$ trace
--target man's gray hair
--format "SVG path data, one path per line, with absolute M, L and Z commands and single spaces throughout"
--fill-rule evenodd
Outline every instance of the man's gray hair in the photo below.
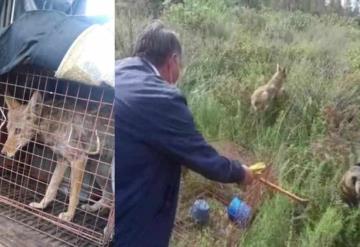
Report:
M 139 35 L 135 44 L 134 51 L 133 55 L 145 58 L 157 67 L 162 66 L 165 62 L 168 57 L 174 53 L 176 53 L 181 57 L 182 50 L 181 45 L 175 32 L 166 28 L 163 23 L 159 21 L 156 21 L 146 27 L 144 31 Z

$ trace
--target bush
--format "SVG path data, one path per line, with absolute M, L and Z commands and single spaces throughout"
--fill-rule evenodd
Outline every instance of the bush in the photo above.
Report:
M 308 228 L 305 235 L 305 239 L 302 243 L 302 246 L 316 247 L 317 246 L 334 246 L 335 241 L 336 237 L 342 229 L 343 225 L 341 211 L 335 208 L 328 207 L 324 213 L 313 229 Z
M 175 23 L 179 24 L 184 28 L 194 33 L 201 34 L 205 37 L 210 36 L 223 37 L 228 34 L 228 27 L 223 25 L 223 23 L 228 23 L 228 17 L 227 13 L 229 10 L 225 3 L 223 1 L 209 0 L 202 0 L 196 1 L 188 0 L 184 0 L 184 4 L 170 5 L 170 8 L 164 13 L 164 17 L 171 23 Z

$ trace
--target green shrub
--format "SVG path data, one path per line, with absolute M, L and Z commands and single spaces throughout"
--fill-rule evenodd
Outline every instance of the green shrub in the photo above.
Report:
M 313 229 L 308 228 L 306 231 L 305 238 L 302 243 L 302 246 L 316 247 L 319 246 L 334 246 L 334 242 L 338 233 L 340 232 L 343 226 L 341 211 L 335 208 L 328 207 L 319 221 L 316 224 Z

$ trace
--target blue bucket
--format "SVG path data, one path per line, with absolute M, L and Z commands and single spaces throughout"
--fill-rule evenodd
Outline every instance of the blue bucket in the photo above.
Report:
M 251 207 L 239 198 L 238 197 L 234 197 L 232 201 L 230 203 L 228 207 L 228 215 L 230 220 L 234 222 L 241 227 L 246 227 L 248 224 L 251 217 L 251 213 L 252 213 Z
M 200 199 L 195 201 L 190 210 L 190 212 L 191 216 L 196 223 L 203 225 L 207 224 L 209 220 L 209 207 L 208 203 L 204 200 L 202 199 Z

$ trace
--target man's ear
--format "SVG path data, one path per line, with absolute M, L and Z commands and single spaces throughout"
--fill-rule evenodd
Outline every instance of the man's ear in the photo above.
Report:
M 175 53 L 174 53 L 170 56 L 170 60 L 173 65 L 177 65 L 179 61 L 178 59 L 178 55 Z

